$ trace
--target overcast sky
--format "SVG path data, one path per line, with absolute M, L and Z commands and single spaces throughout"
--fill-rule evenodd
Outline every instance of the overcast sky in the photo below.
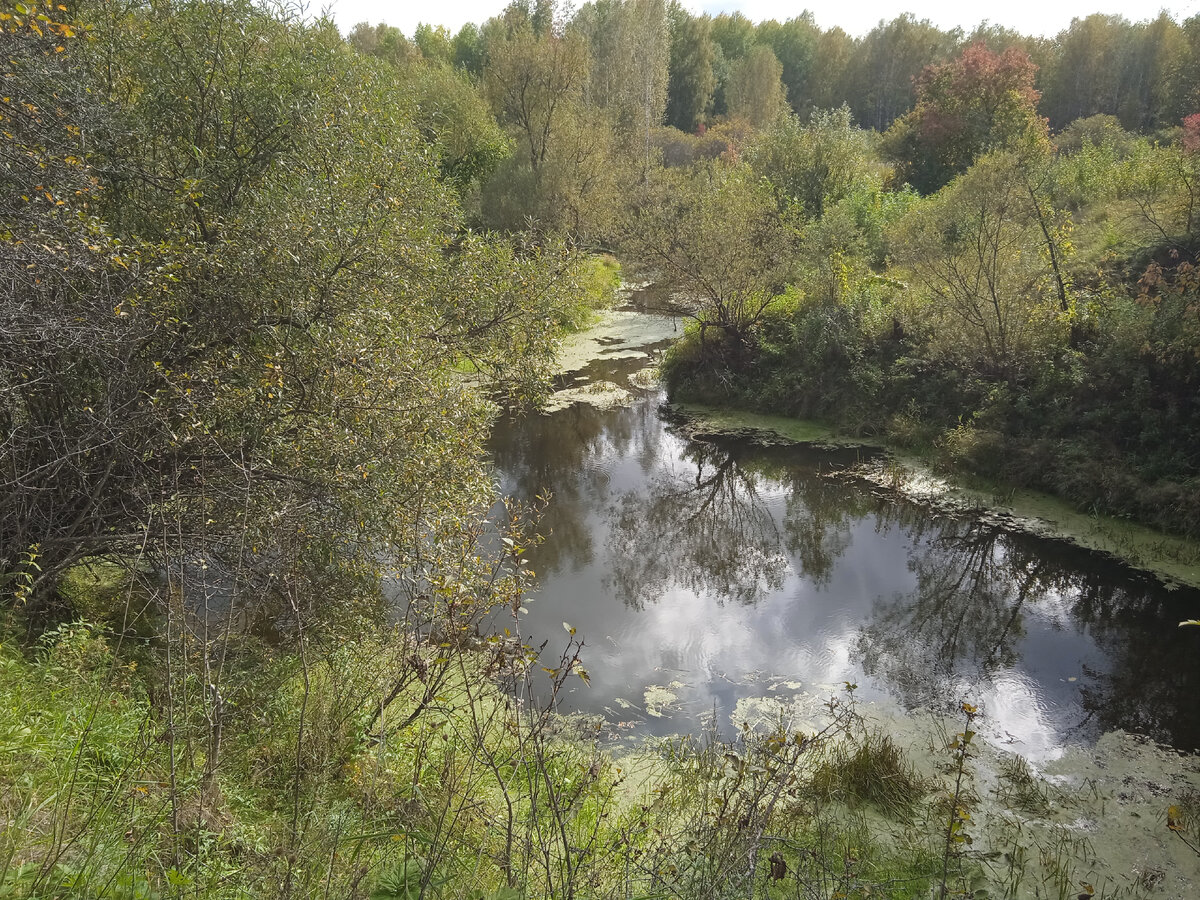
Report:
M 1200 0 L 1170 0 L 1159 5 L 1131 0 L 1013 0 L 987 4 L 945 0 L 810 0 L 798 3 L 791 0 L 684 0 L 685 8 L 712 13 L 739 11 L 754 21 L 792 18 L 805 8 L 811 10 L 818 25 L 826 29 L 836 25 L 856 36 L 867 32 L 881 19 L 889 19 L 906 10 L 921 18 L 928 18 L 943 29 L 957 26 L 970 30 L 983 19 L 1030 34 L 1053 35 L 1069 25 L 1072 18 L 1099 12 L 1120 14 L 1135 21 L 1154 17 L 1163 8 L 1180 20 L 1200 13 Z M 503 9 L 508 0 L 434 0 L 428 3 L 411 0 L 315 0 L 313 7 L 326 3 L 343 34 L 359 21 L 387 22 L 410 36 L 420 21 L 445 26 L 454 32 L 467 22 L 481 23 Z

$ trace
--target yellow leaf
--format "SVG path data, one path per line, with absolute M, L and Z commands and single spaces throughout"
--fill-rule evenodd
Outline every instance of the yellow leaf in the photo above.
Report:
M 1167 827 L 1174 832 L 1182 832 L 1184 829 L 1182 822 L 1183 817 L 1182 812 L 1179 807 L 1175 805 L 1171 805 L 1168 809 L 1167 816 Z

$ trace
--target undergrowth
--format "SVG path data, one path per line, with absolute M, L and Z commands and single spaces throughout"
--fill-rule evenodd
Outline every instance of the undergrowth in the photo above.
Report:
M 550 713 L 554 694 L 568 677 L 584 676 L 573 636 L 553 663 L 498 634 L 459 648 L 415 644 L 400 633 L 382 631 L 297 654 L 269 653 L 241 687 L 227 675 L 220 763 L 214 766 L 200 702 L 206 687 L 190 676 L 163 683 L 154 662 L 139 664 L 110 630 L 79 622 L 52 630 L 33 648 L 21 648 L 10 633 L 0 653 L 0 828 L 1 898 L 230 898 L 261 897 L 413 898 L 630 897 L 925 898 L 941 884 L 977 886 L 1004 878 L 977 848 L 946 842 L 946 821 L 966 823 L 977 799 L 949 750 L 943 776 L 922 775 L 892 735 L 863 724 L 851 701 L 832 699 L 824 728 L 797 732 L 782 722 L 723 741 L 715 734 L 661 741 L 616 756 L 579 723 Z M 1042 795 L 1032 772 L 1011 760 L 1000 772 L 1008 808 L 1033 812 Z M 1048 853 L 1030 839 L 1015 833 L 1010 853 Z M 1064 845 L 1057 864 L 1070 880 L 1072 849 Z M 395 691 L 397 673 L 411 670 L 413 677 Z

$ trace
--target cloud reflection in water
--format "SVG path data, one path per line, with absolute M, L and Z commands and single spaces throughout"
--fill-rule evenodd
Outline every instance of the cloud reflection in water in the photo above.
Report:
M 860 697 L 896 708 L 954 709 L 963 698 L 982 705 L 988 730 L 1029 754 L 1053 756 L 1067 740 L 1090 740 L 1104 730 L 1125 727 L 1189 749 L 1200 747 L 1200 655 L 1189 650 L 1174 623 L 1200 609 L 1200 592 L 1166 592 L 1075 548 L 1002 531 L 973 519 L 946 517 L 827 476 L 849 458 L 828 452 L 689 441 L 668 427 L 657 412 L 661 396 L 651 391 L 631 407 L 604 411 L 582 406 L 502 424 L 492 444 L 502 489 L 526 499 L 546 488 L 555 494 L 542 528 L 551 534 L 530 557 L 542 588 L 524 623 L 537 639 L 559 640 L 564 619 L 584 635 L 592 688 L 576 686 L 567 703 L 656 734 L 693 730 L 714 707 L 725 725 L 741 697 L 837 693 L 844 681 L 858 682 Z M 670 684 L 673 701 L 661 718 L 645 713 L 646 689 Z M 619 378 L 616 361 L 590 377 Z

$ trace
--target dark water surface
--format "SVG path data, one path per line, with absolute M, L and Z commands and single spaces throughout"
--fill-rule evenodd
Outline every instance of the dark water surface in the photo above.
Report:
M 547 489 L 554 494 L 540 529 L 550 536 L 529 555 L 541 587 L 522 622 L 526 634 L 551 649 L 564 643 L 564 620 L 584 637 L 591 689 L 574 679 L 562 709 L 603 715 L 612 732 L 667 734 L 699 730 L 715 709 L 720 727 L 731 731 L 739 699 L 838 695 L 847 681 L 858 685 L 857 696 L 890 709 L 955 709 L 963 699 L 983 707 L 985 734 L 1031 756 L 1054 756 L 1069 742 L 1090 742 L 1106 730 L 1126 729 L 1185 750 L 1200 750 L 1200 655 L 1195 633 L 1176 624 L 1200 613 L 1200 591 L 1169 591 L 1098 556 L 1065 544 L 1008 532 L 968 516 L 946 516 L 833 475 L 856 460 L 855 452 L 749 446 L 743 442 L 697 442 L 685 438 L 663 418 L 661 390 L 634 390 L 634 405 L 605 411 L 587 404 L 498 424 L 491 449 L 503 490 L 525 500 Z M 611 380 L 623 385 L 647 360 L 601 358 L 565 379 Z

